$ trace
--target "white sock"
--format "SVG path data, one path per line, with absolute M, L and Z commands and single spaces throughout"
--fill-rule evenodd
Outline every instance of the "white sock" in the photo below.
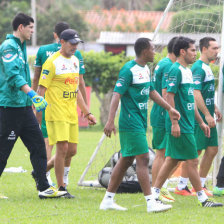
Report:
M 203 202 L 208 199 L 208 198 L 205 192 L 203 191 L 205 190 L 201 190 L 201 191 L 196 192 L 198 199 L 200 202 Z
M 106 191 L 104 198 L 104 199 L 109 200 L 113 200 L 114 199 L 115 193 L 110 192 Z
M 146 200 L 146 202 L 155 198 L 153 196 L 152 194 L 150 195 L 144 196 Z
M 205 185 L 205 183 L 207 178 L 206 177 L 204 178 L 200 177 L 200 178 L 202 189 Z
M 160 189 L 155 187 L 153 187 L 151 188 L 152 194 L 154 199 L 158 199 L 160 194 Z
M 165 188 L 167 188 L 168 182 L 169 184 L 169 179 L 167 179 L 163 185 L 162 187 Z
M 69 170 L 70 172 L 70 167 L 64 167 L 64 172 L 63 181 L 65 184 L 67 186 L 69 182 L 68 178 Z
M 179 180 L 178 187 L 177 185 L 178 190 L 182 190 L 187 186 L 189 178 L 180 177 Z
M 46 171 L 46 175 L 49 185 L 51 185 L 52 187 L 53 182 L 50 175 L 50 171 L 48 171 L 47 173 Z

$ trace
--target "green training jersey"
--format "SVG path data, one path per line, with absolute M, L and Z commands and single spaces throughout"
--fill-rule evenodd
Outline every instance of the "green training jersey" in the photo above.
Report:
M 200 90 L 204 100 L 204 102 L 212 117 L 214 115 L 215 103 L 214 105 L 215 95 L 215 87 L 214 76 L 212 71 L 209 65 L 200 60 L 197 60 L 193 65 L 191 69 L 193 74 L 194 85 L 194 89 L 199 90 Z M 201 116 L 206 123 L 205 118 L 201 111 L 199 109 L 199 112 Z M 198 124 L 197 121 L 196 124 Z
M 138 132 L 146 132 L 147 126 L 147 118 L 148 102 L 150 91 L 154 90 L 154 89 L 151 83 L 150 76 L 150 71 L 147 65 L 143 66 L 137 64 L 135 60 L 131 60 L 124 65 L 120 71 L 118 80 L 115 86 L 114 91 L 122 95 L 121 98 L 121 108 L 119 120 L 119 131 Z
M 173 63 L 172 62 L 168 57 L 164 58 L 165 59 L 160 60 L 156 67 L 154 72 L 153 83 L 154 88 L 162 97 L 162 89 L 165 88 L 166 88 L 168 72 Z M 164 127 L 165 129 L 165 124 L 166 110 L 154 102 L 150 115 L 150 120 L 151 126 L 156 127 Z
M 184 67 L 177 62 L 175 62 L 170 69 L 168 74 L 167 91 L 167 92 L 171 92 L 175 94 L 174 100 L 175 104 L 175 110 L 176 108 L 179 112 L 181 116 L 180 120 L 178 122 L 180 127 L 181 133 L 194 133 L 195 114 L 194 105 L 195 107 L 194 100 L 194 89 L 193 76 L 191 70 L 188 68 Z M 169 117 L 167 113 L 166 118 L 166 127 L 167 131 L 171 133 L 171 122 Z
M 49 56 L 53 55 L 56 52 L 61 49 L 61 44 L 59 43 L 51 43 L 53 44 L 44 45 L 40 47 L 37 53 L 36 59 L 35 62 L 35 66 L 38 67 L 42 67 L 45 62 Z M 74 55 L 78 58 L 80 66 L 80 69 L 79 74 L 85 74 L 85 69 L 83 59 L 81 53 L 77 49 Z

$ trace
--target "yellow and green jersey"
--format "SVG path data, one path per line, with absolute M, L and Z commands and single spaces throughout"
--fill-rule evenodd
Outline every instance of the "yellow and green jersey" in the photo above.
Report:
M 192 73 L 190 69 L 186 67 L 183 67 L 180 63 L 176 62 L 175 62 L 170 69 L 169 74 L 168 72 L 167 92 L 170 92 L 175 94 L 174 100 L 175 102 L 175 107 L 179 112 L 181 116 L 180 120 L 178 122 L 180 127 L 181 133 L 194 133 L 195 117 L 195 112 L 194 105 L 195 107 L 194 98 L 194 88 L 193 77 Z M 168 114 L 167 112 L 166 119 L 166 128 L 168 132 L 171 132 L 171 122 Z
M 209 65 L 200 60 L 197 60 L 193 65 L 191 69 L 193 74 L 194 85 L 194 89 L 199 90 L 200 90 L 205 104 L 211 115 L 212 116 L 214 115 L 215 103 L 214 105 L 215 97 L 215 85 L 214 76 L 212 71 Z M 205 122 L 207 123 L 204 116 L 200 110 L 199 109 L 200 114 L 204 121 Z
M 49 57 L 43 65 L 41 76 L 39 81 L 39 85 L 41 85 L 47 88 L 45 95 L 45 98 L 48 103 L 45 116 L 46 121 L 63 121 L 71 123 L 78 123 L 77 104 L 77 99 L 79 79 L 79 61 L 77 57 L 73 56 L 69 58 L 64 57 L 58 50 L 56 53 Z

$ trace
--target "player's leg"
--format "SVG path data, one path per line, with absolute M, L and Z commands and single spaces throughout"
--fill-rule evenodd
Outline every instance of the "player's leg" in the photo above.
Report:
M 23 126 L 21 130 L 21 134 L 20 135 L 21 139 L 29 151 L 30 153 L 30 158 L 33 168 L 37 181 L 38 185 L 39 195 L 40 198 L 46 198 L 59 197 L 65 194 L 67 192 L 60 192 L 58 191 L 54 188 L 49 186 L 49 184 L 46 177 L 46 170 L 47 162 L 45 145 L 43 137 L 39 127 L 39 125 L 33 112 L 31 107 L 26 107 L 28 108 L 24 108 L 24 115 Z
M 114 201 L 115 192 L 116 192 L 120 184 L 121 183 L 125 173 L 129 166 L 131 166 L 134 160 L 134 156 L 130 157 L 122 157 L 122 154 L 121 156 L 113 169 L 109 183 L 105 196 L 100 205 L 100 209 L 103 210 L 113 209 L 122 211 L 127 210 L 127 209 L 116 204 Z
M 221 161 L 221 162 L 218 173 L 217 178 L 217 183 L 215 187 L 213 189 L 213 195 L 222 196 L 224 195 L 224 156 Z

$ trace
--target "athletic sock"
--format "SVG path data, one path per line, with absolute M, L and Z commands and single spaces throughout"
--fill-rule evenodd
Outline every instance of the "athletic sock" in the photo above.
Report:
M 204 178 L 200 177 L 200 178 L 202 189 L 205 185 L 205 183 L 207 178 L 206 177 Z
M 48 171 L 47 173 L 46 171 L 46 175 L 49 185 L 52 186 L 53 184 L 53 182 L 50 175 L 50 171 Z
M 144 196 L 146 200 L 146 202 L 155 198 L 153 196 L 152 194 L 150 195 Z
M 189 178 L 180 177 L 179 180 L 179 182 L 177 186 L 178 190 L 182 190 L 187 186 Z
M 167 188 L 168 182 L 169 184 L 169 179 L 167 179 L 163 185 L 162 187 L 165 188 Z
M 152 194 L 154 199 L 158 199 L 160 194 L 160 189 L 155 187 L 153 187 L 151 188 Z
M 109 200 L 107 199 L 111 200 L 109 199 L 113 200 L 115 195 L 115 193 L 110 192 L 106 191 L 104 198 L 104 199 Z
M 203 202 L 208 199 L 208 198 L 205 192 L 203 191 L 205 190 L 201 190 L 201 191 L 196 192 L 198 199 L 200 202 Z
M 64 172 L 63 181 L 66 186 L 67 186 L 69 182 L 68 178 L 69 170 L 70 172 L 70 167 L 64 167 Z

